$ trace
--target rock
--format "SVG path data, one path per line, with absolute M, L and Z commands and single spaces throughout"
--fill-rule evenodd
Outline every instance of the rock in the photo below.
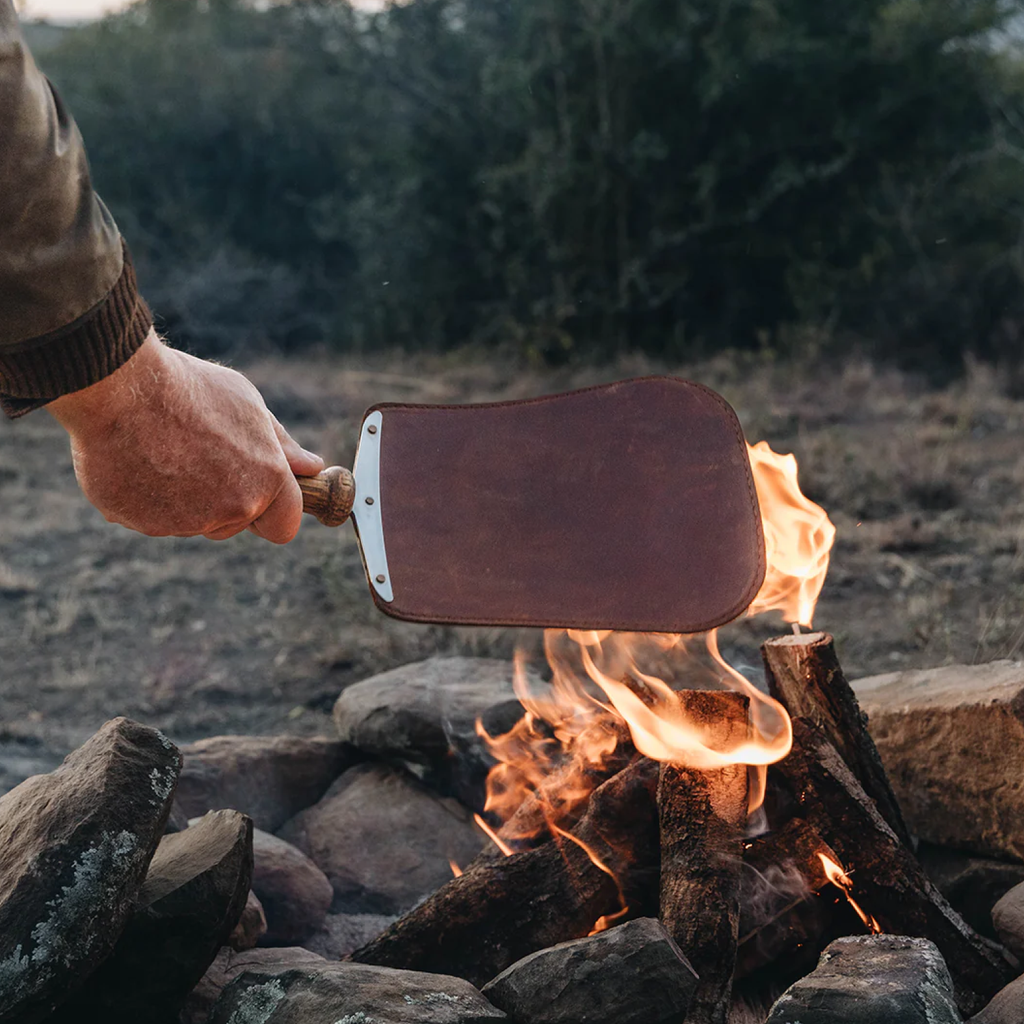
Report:
M 394 669 L 345 688 L 334 706 L 334 720 L 340 738 L 376 758 L 401 759 L 436 790 L 454 795 L 476 810 L 481 810 L 487 771 L 492 762 L 482 739 L 475 732 L 478 717 L 492 736 L 509 731 L 524 712 L 512 689 L 513 667 L 511 660 L 458 657 L 436 657 Z
M 306 941 L 305 947 L 329 960 L 341 959 L 376 938 L 391 924 L 398 919 L 394 916 L 367 914 L 329 914 L 318 931 Z
M 293 818 L 278 833 L 313 859 L 330 880 L 334 891 L 333 912 L 395 914 L 403 912 L 451 878 L 450 858 L 462 865 L 473 859 L 484 843 L 465 808 L 450 799 L 440 798 L 407 773 L 389 766 L 366 764 L 351 769 L 335 782 L 319 803 Z
M 992 908 L 1001 897 L 1016 885 L 1024 881 L 1024 865 L 1011 862 L 978 857 L 958 851 L 921 842 L 917 851 L 918 858 L 927 875 L 953 907 L 975 931 L 991 939 L 997 939 L 997 934 L 992 919 Z
M 302 966 L 282 972 L 268 966 L 247 970 L 223 991 L 209 1019 L 209 1024 L 483 1024 L 507 1019 L 502 1012 L 494 1007 L 468 982 L 453 977 L 351 963 L 328 963 Z
M 238 922 L 235 926 L 227 940 L 227 946 L 236 951 L 242 952 L 256 947 L 260 940 L 267 932 L 267 922 L 263 906 L 254 892 L 250 891 L 247 897 L 246 903 Z
M 0 799 L 0 1020 L 7 1024 L 31 1024 L 44 1018 L 86 979 L 110 953 L 133 910 L 148 865 L 165 826 L 182 760 L 176 747 L 158 731 L 120 717 L 109 722 L 50 774 L 31 777 Z
M 837 939 L 826 948 L 813 972 L 790 987 L 774 1004 L 764 1024 L 908 1024 L 961 1024 L 961 1018 L 954 999 L 952 978 L 936 946 L 928 939 L 886 935 L 863 935 Z
M 163 837 L 156 851 L 138 897 L 137 909 L 128 922 L 112 954 L 90 978 L 82 990 L 58 1011 L 51 1024 L 71 1024 L 94 1018 L 108 1024 L 135 1024 L 139 1021 L 175 1023 L 189 993 L 200 980 L 240 918 L 250 887 L 252 872 L 252 821 L 236 811 L 211 812 L 185 831 Z
M 993 924 L 1000 941 L 1019 959 L 1024 960 L 1024 884 L 1019 884 L 1004 894 L 996 903 L 992 909 L 991 914 Z
M 1024 1019 L 1024 975 L 1000 990 L 984 1008 L 968 1020 L 968 1024 L 1020 1024 Z
M 697 984 L 697 975 L 673 939 L 656 919 L 638 919 L 585 938 L 562 943 L 533 953 L 513 964 L 482 988 L 485 997 L 519 1024 L 675 1024 L 684 1018 Z
M 255 830 L 253 842 L 254 860 L 253 889 L 263 906 L 268 928 L 260 944 L 268 946 L 287 946 L 298 945 L 321 928 L 333 898 L 332 884 L 321 870 L 301 851 L 289 843 L 261 830 Z
M 353 748 L 337 741 L 322 738 L 231 736 L 220 736 L 199 741 L 181 748 L 185 759 L 178 790 L 177 799 L 188 818 L 200 816 L 211 810 L 236 809 L 252 818 L 254 826 L 271 833 L 301 810 L 315 803 L 339 775 L 359 759 Z
M 253 949 L 238 953 L 226 947 L 220 950 L 204 976 L 189 995 L 181 1016 L 183 1024 L 206 1024 L 211 1010 L 224 988 L 244 972 L 256 969 L 279 973 L 304 965 L 324 964 L 324 958 L 302 948 Z
M 852 684 L 864 711 L 869 715 L 869 727 L 911 830 L 922 840 L 983 855 L 1024 861 L 1024 771 L 1024 664 L 1000 660 L 989 664 L 897 672 L 863 679 Z

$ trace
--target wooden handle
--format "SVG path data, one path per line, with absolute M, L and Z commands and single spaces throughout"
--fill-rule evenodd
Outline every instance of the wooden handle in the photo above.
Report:
M 314 516 L 325 526 L 336 527 L 348 520 L 352 510 L 355 496 L 355 484 L 351 471 L 339 466 L 334 466 L 326 469 L 315 477 L 296 477 L 303 495 L 303 511 Z

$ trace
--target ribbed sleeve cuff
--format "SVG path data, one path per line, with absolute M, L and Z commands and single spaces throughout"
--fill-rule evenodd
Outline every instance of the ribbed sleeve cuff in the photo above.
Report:
M 126 247 L 123 270 L 113 289 L 103 301 L 79 319 L 59 330 L 19 345 L 17 351 L 0 351 L 0 407 L 9 418 L 21 416 L 59 397 L 82 389 L 100 381 L 124 364 L 142 345 L 152 325 L 152 317 L 148 307 L 138 292 L 135 273 Z

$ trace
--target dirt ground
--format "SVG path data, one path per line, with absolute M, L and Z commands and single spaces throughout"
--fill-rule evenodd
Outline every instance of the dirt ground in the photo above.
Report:
M 107 524 L 77 490 L 63 432 L 43 411 L 0 429 L 0 791 L 30 772 L 47 768 L 108 718 L 121 713 L 160 727 L 179 742 L 217 733 L 328 732 L 331 705 L 343 686 L 386 668 L 440 652 L 510 655 L 515 643 L 537 640 L 511 631 L 428 627 L 394 622 L 376 611 L 368 595 L 351 528 L 330 531 L 309 520 L 294 543 L 279 549 L 246 534 L 220 545 L 200 540 L 152 540 Z M 380 400 L 465 401 L 522 397 L 650 372 L 672 372 L 708 383 L 733 402 L 750 440 L 767 439 L 776 450 L 796 453 L 806 493 L 826 507 L 839 531 L 815 626 L 834 632 L 847 673 L 853 677 L 899 668 L 1020 657 L 1024 639 L 1024 511 L 1024 401 L 1003 397 L 993 375 L 976 369 L 959 385 L 935 392 L 908 377 L 859 363 L 814 369 L 754 361 L 666 367 L 638 359 L 594 369 L 535 370 L 459 357 L 267 361 L 246 367 L 276 413 L 304 445 L 349 465 L 363 408 Z M 757 643 L 780 630 L 779 624 L 756 619 L 723 630 L 722 652 L 741 667 L 757 665 Z

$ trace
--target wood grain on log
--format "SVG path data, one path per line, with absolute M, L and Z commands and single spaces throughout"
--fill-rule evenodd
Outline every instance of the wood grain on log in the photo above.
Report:
M 937 945 L 955 981 L 958 1005 L 965 1016 L 977 1011 L 1015 974 L 996 947 L 979 936 L 959 917 L 924 874 L 913 854 L 899 839 L 821 729 L 803 719 L 794 719 L 794 747 L 790 755 L 770 770 L 789 788 L 802 816 L 835 851 L 841 865 L 852 880 L 852 894 L 866 912 L 875 918 L 884 932 L 929 938 Z
M 770 693 L 787 709 L 791 716 L 807 719 L 819 727 L 850 769 L 868 796 L 874 800 L 882 816 L 901 840 L 912 848 L 911 838 L 875 745 L 867 729 L 867 721 L 837 659 L 832 636 L 822 632 L 781 636 L 768 641 L 761 647 Z
M 746 765 L 704 770 L 664 763 L 661 767 L 657 796 L 661 837 L 661 920 L 696 970 L 700 979 L 686 1019 L 687 1024 L 725 1024 L 728 1015 L 738 939 L 739 905 L 739 881 L 742 852 L 742 831 L 748 813 L 748 782 Z M 725 749 L 745 739 L 749 733 L 749 700 L 738 693 L 713 691 L 691 691 L 679 694 L 690 715 L 713 730 L 710 740 Z
M 614 914 L 620 909 L 620 884 L 633 914 L 650 914 L 656 901 L 659 858 L 657 813 L 654 800 L 659 765 L 640 757 L 593 792 L 586 813 L 570 833 L 577 842 L 560 837 L 537 848 L 496 860 L 483 856 L 373 941 L 351 955 L 358 962 L 458 976 L 480 986 L 530 952 L 589 934 L 600 916 Z M 607 871 L 595 865 L 579 843 L 593 851 Z

